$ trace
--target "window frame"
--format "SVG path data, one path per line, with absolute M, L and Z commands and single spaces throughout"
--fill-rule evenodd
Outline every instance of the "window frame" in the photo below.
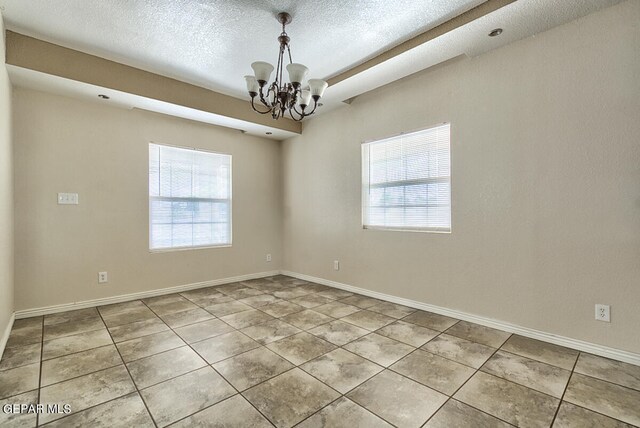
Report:
M 361 226 L 363 230 L 398 232 L 404 232 L 442 234 L 451 234 L 453 231 L 453 203 L 452 199 L 453 189 L 451 154 L 452 145 L 451 144 L 451 122 L 443 122 L 425 127 L 402 132 L 384 137 L 366 140 L 361 142 L 361 154 L 360 158 L 361 162 Z M 443 126 L 449 126 L 449 203 L 450 223 L 448 228 L 438 227 L 391 226 L 369 225 L 366 224 L 366 218 L 367 212 L 365 208 L 366 206 L 370 207 L 364 186 L 364 181 L 365 167 L 368 172 L 370 165 L 365 165 L 365 158 L 364 147 L 369 144 L 378 142 L 428 130 L 438 128 Z M 426 182 L 430 179 L 419 179 L 415 180 L 402 180 L 406 182 L 413 181 L 417 182 L 422 181 Z
M 229 196 L 228 200 L 229 204 L 229 242 L 217 245 L 207 245 L 187 246 L 160 248 L 154 249 L 151 247 L 152 241 L 152 213 L 151 206 L 153 198 L 161 198 L 169 200 L 184 199 L 192 200 L 199 199 L 209 201 L 220 201 L 223 199 L 193 198 L 188 198 L 178 197 L 174 198 L 168 197 L 152 197 L 149 190 L 150 186 L 149 179 L 150 158 L 147 154 L 147 184 L 146 188 L 148 200 L 148 249 L 149 253 L 163 253 L 179 251 L 186 251 L 207 249 L 224 248 L 232 247 L 233 241 L 233 197 L 232 193 L 233 185 L 233 155 L 229 153 L 220 152 L 188 146 L 183 146 L 172 144 L 160 143 L 153 141 L 149 141 L 147 145 L 147 152 L 150 145 L 162 146 L 212 154 L 229 156 Z

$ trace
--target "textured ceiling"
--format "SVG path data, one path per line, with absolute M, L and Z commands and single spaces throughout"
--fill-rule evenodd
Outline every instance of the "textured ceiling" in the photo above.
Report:
M 294 14 L 294 22 L 287 28 L 291 37 L 294 61 L 305 63 L 312 69 L 311 77 L 326 77 L 334 75 L 467 10 L 483 1 L 399 0 L 385 5 L 379 0 L 354 0 L 343 4 L 335 0 L 264 1 L 234 0 L 220 1 L 204 0 L 0 0 L 0 10 L 9 29 L 44 40 L 228 94 L 247 99 L 242 76 L 251 72 L 250 63 L 255 60 L 274 62 L 277 51 L 276 38 L 280 30 L 274 16 L 277 11 L 286 10 Z M 358 96 L 409 75 L 447 61 L 481 54 L 563 24 L 617 3 L 623 0 L 518 0 L 364 70 L 329 87 L 323 98 L 324 106 L 315 113 L 319 115 L 338 107 Z M 12 84 L 95 101 L 97 93 L 108 93 L 112 98 L 109 103 L 128 108 L 140 108 L 242 130 L 259 136 L 272 131 L 270 138 L 285 139 L 291 135 L 261 125 L 117 92 L 47 74 L 9 67 Z M 504 27 L 502 36 L 492 38 L 487 36 L 491 29 Z
M 441 23 L 483 2 L 479 0 L 352 0 L 143 0 L 0 0 L 7 28 L 31 36 L 235 96 L 245 97 L 244 75 L 251 72 L 250 63 L 257 60 L 275 63 L 278 47 L 276 39 L 280 32 L 279 24 L 274 17 L 278 11 L 287 11 L 293 15 L 293 22 L 287 27 L 294 61 L 307 65 L 311 69 L 310 77 L 327 78 L 353 66 L 399 43 Z
M 518 0 L 510 4 L 426 43 L 420 45 L 330 87 L 324 99 L 324 111 L 334 108 L 342 102 L 399 79 L 449 60 L 467 56 L 474 57 L 516 41 L 545 31 L 620 2 L 622 0 Z M 495 28 L 503 28 L 504 32 L 498 37 L 488 37 L 488 32 Z

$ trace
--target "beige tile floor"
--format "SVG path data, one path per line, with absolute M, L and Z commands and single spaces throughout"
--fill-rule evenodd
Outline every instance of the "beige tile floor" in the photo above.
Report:
M 0 415 L 1 427 L 33 427 L 37 425 L 72 427 L 222 426 L 227 427 L 509 427 L 619 427 L 640 426 L 640 367 L 614 361 L 466 322 L 283 276 L 279 276 L 16 321 L 0 364 L 0 404 L 70 404 L 71 413 Z

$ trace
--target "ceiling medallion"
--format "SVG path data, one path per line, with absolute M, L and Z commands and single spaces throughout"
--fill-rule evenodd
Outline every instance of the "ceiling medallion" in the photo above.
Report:
M 258 61 L 251 64 L 255 74 L 245 76 L 248 91 L 251 98 L 252 109 L 261 114 L 271 114 L 274 119 L 278 119 L 284 116 L 288 112 L 292 119 L 298 121 L 314 113 L 319 104 L 318 103 L 328 85 L 323 79 L 308 79 L 308 87 L 303 88 L 303 82 L 309 70 L 306 66 L 292 61 L 289 43 L 290 39 L 285 30 L 285 26 L 292 21 L 292 16 L 285 12 L 277 14 L 277 19 L 282 25 L 282 32 L 278 39 L 280 46 L 274 83 L 267 84 L 274 69 L 273 65 L 262 61 Z M 283 72 L 285 57 L 285 51 L 288 55 L 289 63 L 286 67 L 290 83 L 285 83 L 283 79 Z M 262 111 L 256 108 L 255 101 L 257 96 L 262 105 L 258 104 L 261 108 L 266 107 L 267 111 Z M 307 111 L 313 98 L 314 105 L 311 110 Z

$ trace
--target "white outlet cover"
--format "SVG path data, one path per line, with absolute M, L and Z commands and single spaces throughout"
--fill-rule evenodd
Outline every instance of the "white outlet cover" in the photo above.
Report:
M 608 322 L 610 322 L 610 305 L 596 304 L 595 307 L 595 319 L 599 321 Z
M 106 272 L 99 272 L 98 275 L 98 283 L 107 283 L 108 281 L 108 273 Z
M 335 271 L 339 270 L 340 267 L 339 262 L 340 261 L 335 260 L 334 263 L 334 270 L 337 270 Z

